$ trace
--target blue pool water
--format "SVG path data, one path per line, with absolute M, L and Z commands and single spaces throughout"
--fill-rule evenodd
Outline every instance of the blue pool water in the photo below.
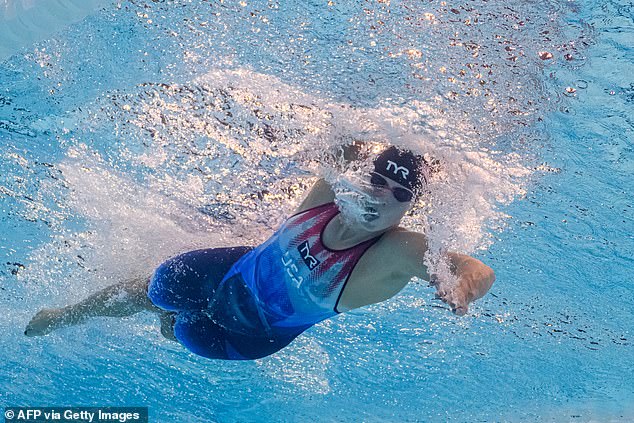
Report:
M 0 323 L 0 405 L 149 406 L 150 421 L 179 422 L 289 421 L 625 422 L 634 420 L 633 278 L 634 256 L 634 6 L 624 0 L 595 4 L 589 1 L 505 2 L 313 1 L 295 4 L 275 1 L 126 1 L 109 3 L 39 42 L 15 51 L 0 66 L 0 305 L 6 311 Z M 439 157 L 444 167 L 430 195 L 405 222 L 408 227 L 428 231 L 432 246 L 471 253 L 495 269 L 498 278 L 490 293 L 460 319 L 441 306 L 425 283 L 412 283 L 394 299 L 316 325 L 279 354 L 252 362 L 208 361 L 162 338 L 155 316 L 143 314 L 121 320 L 102 318 L 37 339 L 23 336 L 24 326 L 40 307 L 66 305 L 120 279 L 145 273 L 173 254 L 196 247 L 259 243 L 291 212 L 316 174 L 326 173 L 319 151 L 352 138 L 381 143 L 387 140 Z

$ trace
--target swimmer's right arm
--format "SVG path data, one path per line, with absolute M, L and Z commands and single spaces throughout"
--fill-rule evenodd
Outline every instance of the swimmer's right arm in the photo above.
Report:
M 297 213 L 334 201 L 335 195 L 328 182 L 321 177 L 313 186 L 309 192 L 295 212 Z

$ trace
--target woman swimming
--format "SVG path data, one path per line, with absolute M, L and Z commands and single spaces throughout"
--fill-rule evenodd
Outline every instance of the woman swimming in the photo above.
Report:
M 364 181 L 332 187 L 323 179 L 318 181 L 295 213 L 264 243 L 256 247 L 236 247 L 196 250 L 179 255 L 163 263 L 149 279 L 143 278 L 114 285 L 96 293 L 79 303 L 59 309 L 44 309 L 34 316 L 24 332 L 28 336 L 44 335 L 58 328 L 77 324 L 95 316 L 128 316 L 144 310 L 159 312 L 162 335 L 179 342 L 192 352 L 208 358 L 241 360 L 261 358 L 279 351 L 309 327 L 336 314 L 389 299 L 400 291 L 412 277 L 428 280 L 438 288 L 437 296 L 450 305 L 455 313 L 461 315 L 467 312 L 469 303 L 483 296 L 490 288 L 495 278 L 494 272 L 479 260 L 462 254 L 448 253 L 448 259 L 458 282 L 452 290 L 444 289 L 428 272 L 423 260 L 427 247 L 425 235 L 399 227 L 400 221 L 411 205 L 416 194 L 426 182 L 427 164 L 412 152 L 391 147 L 374 159 L 374 169 Z

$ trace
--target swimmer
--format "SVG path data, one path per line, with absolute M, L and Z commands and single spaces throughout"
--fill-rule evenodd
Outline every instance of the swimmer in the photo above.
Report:
M 28 336 L 45 335 L 56 329 L 81 323 L 95 316 L 128 316 L 146 310 L 159 313 L 162 335 L 180 343 L 193 353 L 213 359 L 247 360 L 261 358 L 279 351 L 305 330 L 323 320 L 344 312 L 386 300 L 397 294 L 414 277 L 429 281 L 437 290 L 437 297 L 449 305 L 454 313 L 464 316 L 471 302 L 485 295 L 495 280 L 494 271 L 477 259 L 459 253 L 448 253 L 447 258 L 457 282 L 450 290 L 434 275 L 429 275 L 423 260 L 428 245 L 425 235 L 399 227 L 401 219 L 412 205 L 416 195 L 424 191 L 429 169 L 425 161 L 410 151 L 389 147 L 374 159 L 374 168 L 363 181 L 330 184 L 322 179 L 317 182 L 297 210 L 267 241 L 256 247 L 245 246 L 196 250 L 173 257 L 157 268 L 151 277 L 122 282 L 98 292 L 77 304 L 57 309 L 44 309 L 34 316 L 24 332 Z

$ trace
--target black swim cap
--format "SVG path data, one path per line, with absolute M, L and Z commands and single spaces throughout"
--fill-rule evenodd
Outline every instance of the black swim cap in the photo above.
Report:
M 380 154 L 374 161 L 374 172 L 375 172 L 400 184 L 415 192 L 421 187 L 423 180 L 427 183 L 427 177 L 425 171 L 425 163 L 423 157 L 415 154 L 409 150 L 402 150 L 396 147 L 391 146 Z

